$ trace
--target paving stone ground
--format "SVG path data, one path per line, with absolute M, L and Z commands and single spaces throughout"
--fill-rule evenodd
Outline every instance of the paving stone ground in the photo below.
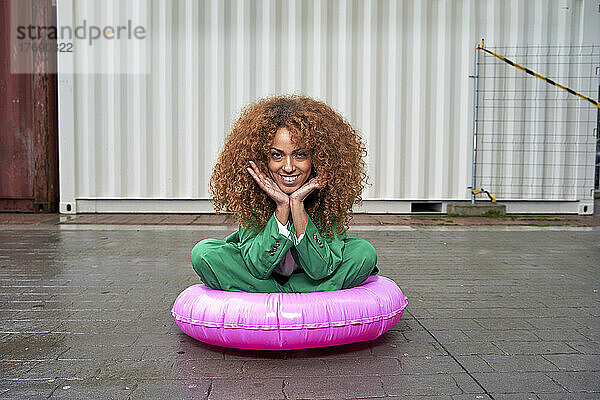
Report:
M 225 238 L 229 229 L 119 229 L 99 230 L 20 227 L 0 230 L 0 399 L 60 398 L 83 399 L 323 399 L 354 398 L 447 399 L 600 399 L 600 227 L 566 228 L 458 229 L 351 230 L 350 236 L 360 236 L 374 243 L 381 274 L 396 280 L 410 302 L 399 324 L 375 341 L 327 348 L 278 352 L 232 350 L 203 344 L 181 333 L 170 314 L 173 301 L 184 288 L 199 282 L 190 265 L 189 253 L 194 244 L 205 237 Z
M 594 199 L 594 215 L 552 214 L 539 215 L 529 214 L 518 215 L 514 214 L 495 218 L 485 217 L 464 217 L 441 214 L 426 215 L 422 214 L 355 214 L 350 222 L 350 226 L 400 226 L 423 227 L 456 226 L 600 226 L 600 199 Z M 19 213 L 0 213 L 0 224 L 7 226 L 12 225 L 28 225 L 33 228 L 46 228 L 58 225 L 120 225 L 201 226 L 230 226 L 234 227 L 238 224 L 230 214 L 153 214 L 131 213 L 109 214 L 80 214 L 74 215 Z

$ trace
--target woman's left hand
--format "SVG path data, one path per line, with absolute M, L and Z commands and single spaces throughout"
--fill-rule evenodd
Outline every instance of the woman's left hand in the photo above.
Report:
M 325 187 L 327 182 L 326 177 L 322 176 L 316 176 L 304 184 L 289 196 L 291 201 L 302 202 L 304 201 L 306 197 L 316 189 L 320 189 Z

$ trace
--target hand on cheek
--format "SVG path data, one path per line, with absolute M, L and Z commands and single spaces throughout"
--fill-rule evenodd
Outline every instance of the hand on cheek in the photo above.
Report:
M 290 200 L 298 202 L 303 202 L 314 190 L 324 188 L 327 182 L 326 176 L 317 176 L 304 183 L 303 185 L 290 195 Z
M 247 170 L 259 186 L 270 198 L 274 200 L 277 205 L 287 206 L 289 203 L 289 196 L 283 192 L 273 180 L 268 176 L 261 172 L 257 165 L 252 161 L 250 161 L 250 167 L 247 167 Z

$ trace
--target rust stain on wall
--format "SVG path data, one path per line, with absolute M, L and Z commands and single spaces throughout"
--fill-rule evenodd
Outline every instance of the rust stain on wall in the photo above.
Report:
M 45 212 L 57 210 L 58 202 L 58 130 L 57 107 L 57 75 L 45 73 L 56 70 L 56 52 L 34 52 L 27 61 L 33 63 L 35 74 L 12 74 L 10 62 L 13 49 L 11 45 L 10 19 L 11 7 L 15 2 L 3 0 L 0 4 L 0 70 L 0 211 L 16 211 Z M 25 20 L 30 20 L 32 25 L 45 26 L 56 26 L 56 13 L 51 0 L 27 0 L 19 2 L 19 11 Z

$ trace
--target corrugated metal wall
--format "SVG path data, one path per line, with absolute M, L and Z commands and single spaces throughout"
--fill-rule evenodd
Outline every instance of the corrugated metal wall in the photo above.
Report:
M 368 146 L 368 170 L 372 184 L 363 195 L 365 200 L 465 200 L 470 199 L 472 135 L 472 80 L 474 47 L 484 36 L 489 46 L 540 44 L 582 44 L 589 40 L 589 34 L 597 20 L 585 16 L 584 9 L 594 10 L 594 4 L 582 0 L 494 1 L 465 0 L 429 1 L 321 1 L 317 0 L 295 1 L 120 1 L 86 2 L 62 0 L 58 4 L 59 24 L 72 24 L 95 15 L 145 25 L 148 32 L 146 52 L 139 55 L 122 52 L 103 53 L 101 44 L 69 56 L 60 54 L 61 211 L 210 211 L 208 203 L 172 201 L 207 199 L 209 175 L 231 123 L 245 104 L 264 96 L 283 93 L 302 93 L 328 102 L 362 132 Z M 148 70 L 148 74 L 69 74 L 112 63 L 121 66 L 135 62 Z
M 56 26 L 56 15 L 51 0 L 35 1 L 0 1 L 0 36 L 3 40 L 0 44 L 0 211 L 41 212 L 57 212 L 59 199 L 58 154 L 57 85 L 56 74 L 56 54 L 52 52 L 21 52 L 21 47 L 15 43 L 12 28 L 15 24 L 22 26 Z

